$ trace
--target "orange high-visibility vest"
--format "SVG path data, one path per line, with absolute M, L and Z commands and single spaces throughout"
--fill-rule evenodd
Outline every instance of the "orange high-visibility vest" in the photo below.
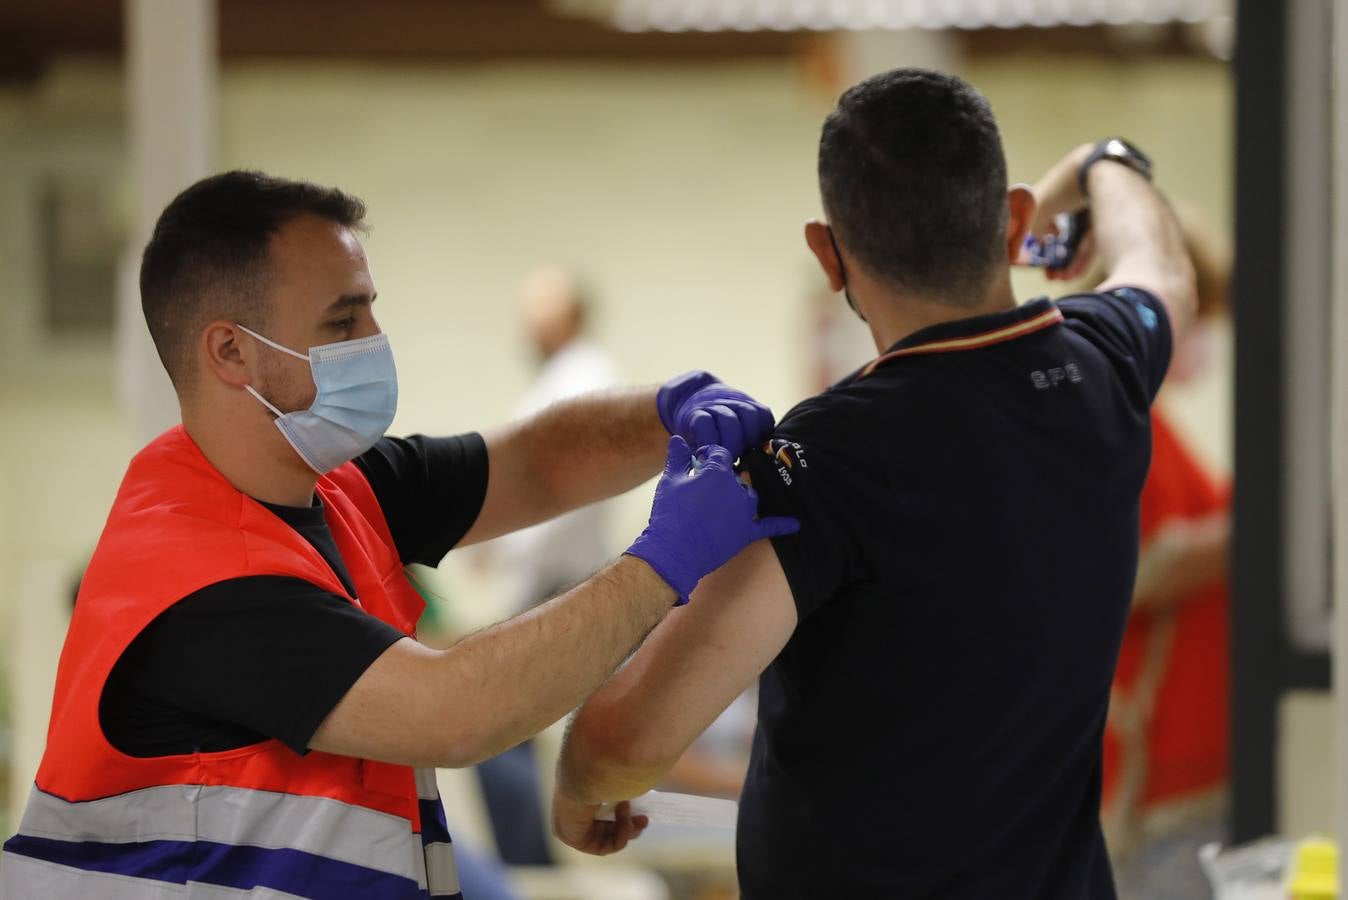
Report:
M 246 576 L 279 575 L 302 579 L 351 601 L 410 636 L 425 603 L 408 582 L 386 522 L 369 483 L 351 462 L 317 481 L 329 527 L 358 594 L 351 598 L 327 562 L 303 537 L 262 505 L 231 486 L 179 425 L 157 438 L 132 460 L 82 584 L 59 664 L 47 745 L 19 830 L 0 857 L 0 895 L 16 898 L 94 898 L 381 897 L 458 896 L 457 874 L 433 771 L 317 752 L 301 756 L 274 739 L 228 751 L 147 758 L 129 757 L 111 746 L 99 726 L 98 703 L 111 669 L 135 637 L 173 603 L 210 584 Z

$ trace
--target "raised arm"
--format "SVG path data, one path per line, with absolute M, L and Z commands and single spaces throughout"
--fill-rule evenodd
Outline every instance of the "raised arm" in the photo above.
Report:
M 489 464 L 487 488 L 481 511 L 459 546 L 481 542 L 547 520 L 563 513 L 628 491 L 658 473 L 669 436 L 656 413 L 656 387 L 606 390 L 560 401 L 530 417 L 484 432 Z
M 695 471 L 687 443 L 677 437 L 670 441 L 665 473 L 658 486 L 649 525 L 624 557 L 579 587 L 533 610 L 468 637 L 445 651 L 429 649 L 410 639 L 398 640 L 364 672 L 316 731 L 310 748 L 357 757 L 411 765 L 466 766 L 499 753 L 561 718 L 603 682 L 679 598 L 690 594 L 700 578 L 756 539 L 795 530 L 793 519 L 756 519 L 756 497 L 736 480 L 727 450 L 713 446 Z
M 488 487 L 478 518 L 459 545 L 473 544 L 541 522 L 568 511 L 623 493 L 658 473 L 670 434 L 681 434 L 693 448 L 708 444 L 724 445 L 733 456 L 767 436 L 774 423 L 771 410 L 705 372 L 690 372 L 657 387 L 608 390 L 561 401 L 530 417 L 485 433 L 489 463 Z
M 690 605 L 669 616 L 652 634 L 640 651 L 581 708 L 570 726 L 559 763 L 553 811 L 554 830 L 563 841 L 586 852 L 601 854 L 621 849 L 634 829 L 621 818 L 613 824 L 593 820 L 601 802 L 634 798 L 654 786 L 677 761 L 684 751 L 740 693 L 747 689 L 787 643 L 798 621 L 791 590 L 770 543 L 760 540 L 703 580 Z
M 1168 204 L 1149 179 L 1128 166 L 1107 158 L 1096 160 L 1086 171 L 1084 181 L 1086 193 L 1082 191 L 1081 167 L 1092 157 L 1097 145 L 1087 143 L 1070 152 L 1037 183 L 1033 190 L 1038 204 L 1032 232 L 1042 236 L 1059 213 L 1075 213 L 1089 206 L 1091 214 L 1091 233 L 1088 237 L 1103 265 L 1106 275 L 1098 290 L 1127 286 L 1143 288 L 1156 295 L 1168 310 L 1173 335 L 1178 336 L 1192 319 L 1197 305 L 1194 272 L 1179 222 Z

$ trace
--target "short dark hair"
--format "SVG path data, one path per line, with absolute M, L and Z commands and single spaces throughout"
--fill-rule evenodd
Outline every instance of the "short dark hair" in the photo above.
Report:
M 1006 164 L 999 132 L 988 102 L 978 91 L 954 76 L 921 69 L 901 68 L 871 77 L 847 90 L 823 125 L 818 158 L 818 173 L 824 207 L 839 240 L 871 274 L 901 289 L 923 292 L 943 301 L 959 305 L 978 303 L 1002 253 L 1006 221 Z
M 194 373 L 192 347 L 198 331 L 213 319 L 230 318 L 264 328 L 269 316 L 269 241 L 287 221 L 304 214 L 315 215 L 354 229 L 362 229 L 366 208 L 360 200 L 334 188 L 269 176 L 261 172 L 236 170 L 202 179 L 179 194 L 161 214 L 143 254 L 140 275 L 141 309 L 161 360 L 178 390 L 189 384 Z

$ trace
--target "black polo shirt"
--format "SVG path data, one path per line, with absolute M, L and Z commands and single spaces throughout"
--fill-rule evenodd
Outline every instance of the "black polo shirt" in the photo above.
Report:
M 759 720 L 738 823 L 739 875 L 747 900 L 836 897 L 1103 900 L 1115 895 L 1098 819 L 1102 738 L 1111 681 L 1130 601 L 1138 550 L 1138 501 L 1150 460 L 1150 406 L 1168 366 L 1172 340 L 1164 307 L 1143 290 L 1122 290 L 1032 302 L 1012 311 L 934 326 L 899 342 L 882 360 L 789 411 L 764 450 L 745 461 L 762 500 L 761 513 L 800 516 L 801 532 L 773 542 L 798 607 L 799 623 L 790 641 L 761 677 Z

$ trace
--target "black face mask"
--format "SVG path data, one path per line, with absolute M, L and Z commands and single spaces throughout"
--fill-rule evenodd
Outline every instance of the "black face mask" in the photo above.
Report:
M 840 273 L 844 282 L 843 292 L 849 307 L 861 321 L 866 322 L 865 316 L 861 314 L 853 298 L 847 285 L 847 276 L 844 265 L 843 258 L 832 228 L 828 226 L 829 237 L 837 258 Z

